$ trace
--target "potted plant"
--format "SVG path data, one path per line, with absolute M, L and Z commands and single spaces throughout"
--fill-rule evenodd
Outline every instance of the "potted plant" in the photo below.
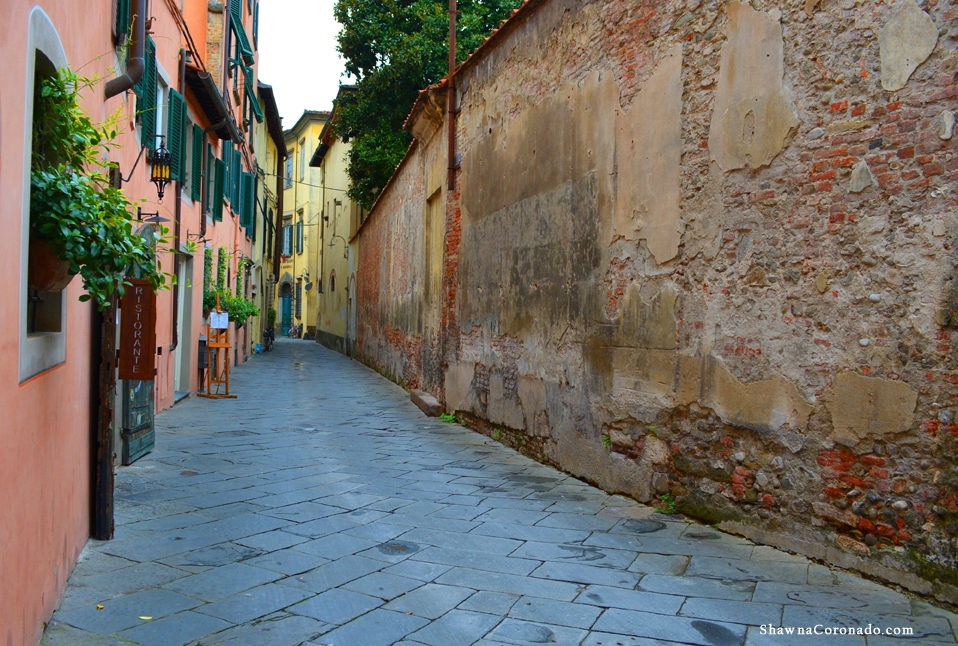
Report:
M 228 314 L 230 321 L 234 323 L 237 329 L 243 327 L 250 316 L 258 316 L 259 312 L 252 300 L 248 299 L 241 295 L 241 285 L 239 276 L 242 276 L 248 261 L 242 260 L 239 264 L 239 269 L 235 294 L 226 287 L 226 278 L 229 253 L 225 247 L 220 247 L 216 264 L 216 277 L 213 276 L 214 258 L 213 250 L 209 247 L 205 251 L 203 307 L 205 316 L 216 309 L 218 295 L 220 309 Z
M 39 83 L 34 102 L 34 122 L 31 166 L 29 283 L 37 290 L 60 291 L 77 273 L 81 275 L 86 293 L 80 296 L 81 301 L 92 300 L 100 310 L 109 304 L 114 292 L 123 293 L 123 276 L 132 275 L 147 279 L 155 290 L 163 289 L 169 275 L 162 273 L 156 261 L 155 246 L 169 230 L 164 228 L 145 237 L 136 234 L 131 214 L 131 204 L 121 189 L 111 186 L 108 173 L 117 164 L 103 160 L 114 145 L 119 112 L 102 125 L 95 125 L 78 104 L 81 91 L 92 87 L 94 83 L 65 68 Z

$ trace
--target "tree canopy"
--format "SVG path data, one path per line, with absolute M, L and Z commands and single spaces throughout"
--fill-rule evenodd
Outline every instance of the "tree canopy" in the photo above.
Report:
M 351 143 L 348 173 L 351 183 L 349 196 L 367 209 L 371 207 L 404 155 L 412 137 L 401 128 L 418 95 L 418 91 L 440 80 L 448 71 L 448 0 L 337 0 L 334 11 L 336 19 L 342 26 L 338 39 L 338 50 L 345 60 L 346 72 L 357 79 L 357 91 L 340 95 L 335 128 L 338 135 Z M 521 0 L 459 0 L 457 23 L 457 58 L 460 62 L 479 46 L 483 38 L 519 4 Z

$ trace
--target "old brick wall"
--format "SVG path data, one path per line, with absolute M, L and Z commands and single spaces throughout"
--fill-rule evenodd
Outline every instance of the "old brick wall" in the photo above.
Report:
M 430 272 L 441 272 L 441 265 L 431 268 L 427 258 L 427 197 L 442 201 L 441 181 L 435 170 L 445 149 L 438 136 L 412 148 L 382 198 L 368 217 L 359 235 L 359 258 L 357 276 L 357 358 L 405 387 L 439 392 L 442 381 L 440 330 L 441 299 L 431 296 L 427 284 Z
M 411 385 L 429 381 L 451 411 L 530 439 L 540 457 L 610 490 L 648 501 L 675 500 L 679 510 L 756 538 L 956 600 L 956 521 L 956 362 L 951 342 L 958 300 L 954 271 L 956 140 L 952 135 L 956 99 L 955 8 L 938 0 L 867 4 L 847 0 L 805 3 L 594 0 L 550 0 L 521 13 L 463 67 L 457 129 L 461 168 L 447 210 L 441 324 L 425 333 L 402 320 L 396 298 L 414 292 L 415 279 L 389 280 L 402 253 L 414 255 L 422 237 L 424 162 L 405 164 L 371 216 L 362 243 L 359 319 L 373 362 Z M 424 345 L 442 350 L 441 380 L 421 366 Z

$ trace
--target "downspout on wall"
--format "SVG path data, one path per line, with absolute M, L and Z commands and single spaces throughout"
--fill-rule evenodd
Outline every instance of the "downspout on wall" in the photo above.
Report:
M 455 91 L 456 47 L 457 0 L 449 0 L 449 9 L 450 30 L 449 35 L 449 66 L 447 98 L 448 132 L 448 172 L 447 185 L 450 195 L 455 188 L 456 156 L 456 144 L 455 140 L 456 130 L 455 108 L 456 104 Z
M 174 223 L 174 239 L 173 276 L 179 277 L 180 260 L 179 255 L 181 235 L 182 189 L 182 176 L 176 183 L 176 195 Z M 172 287 L 172 335 L 170 351 L 177 350 L 179 337 L 178 319 L 179 309 L 179 285 L 177 280 Z M 178 91 L 181 96 L 185 96 L 185 83 L 187 50 L 181 47 L 180 52 L 179 66 Z
M 276 220 L 275 224 L 273 273 L 275 282 L 278 285 L 280 277 L 282 242 L 282 230 L 281 226 L 283 219 L 284 208 L 285 176 L 285 168 L 286 150 L 284 144 L 283 148 L 278 150 L 276 175 L 277 179 L 277 211 L 275 215 Z
M 105 95 L 107 99 L 111 98 L 134 87 L 136 83 L 140 81 L 145 69 L 145 53 L 147 0 L 133 0 L 132 10 L 133 16 L 133 32 L 131 36 L 129 63 L 125 74 L 110 80 L 105 84 Z

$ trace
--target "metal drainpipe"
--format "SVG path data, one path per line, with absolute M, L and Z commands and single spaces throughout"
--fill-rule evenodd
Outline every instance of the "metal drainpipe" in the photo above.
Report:
M 97 405 L 91 412 L 95 441 L 95 449 L 92 536 L 99 540 L 111 540 L 114 534 L 114 463 L 113 420 L 114 410 L 111 395 L 115 386 L 116 350 L 116 295 L 110 298 L 110 305 L 101 313 L 92 308 L 91 361 L 91 399 L 95 396 Z M 129 63 L 125 74 L 105 83 L 105 97 L 109 99 L 132 88 L 141 79 L 145 69 L 145 55 L 147 0 L 133 0 L 132 9 L 134 17 L 131 38 Z
M 176 183 L 176 191 L 174 237 L 173 275 L 178 278 L 178 271 L 180 263 L 179 255 L 181 232 L 182 170 L 181 168 L 180 178 Z M 178 320 L 178 305 L 179 285 L 177 280 L 172 287 L 172 339 L 170 351 L 175 351 L 178 346 L 179 337 Z M 185 102 L 186 49 L 181 47 L 180 52 L 179 68 L 178 91 Z M 185 157 L 186 151 L 181 149 L 181 155 Z M 175 390 L 176 376 L 174 376 L 174 392 Z M 184 129 L 187 124 L 183 124 Z
M 325 237 L 326 215 L 327 205 L 325 199 L 326 182 L 325 155 L 322 164 L 322 183 L 321 214 L 320 231 L 321 235 L 320 246 L 320 268 L 319 285 L 325 285 L 325 278 L 324 280 L 325 272 Z M 326 298 L 326 292 L 324 288 L 323 298 L 324 302 Z M 320 323 L 317 320 L 317 325 Z
M 449 9 L 450 30 L 449 35 L 449 67 L 447 97 L 447 117 L 449 121 L 448 136 L 448 188 L 451 193 L 455 188 L 456 157 L 455 124 L 455 96 L 456 42 L 457 0 L 449 0 Z
M 147 0 L 133 0 L 132 11 L 134 17 L 133 24 L 133 32 L 131 36 L 129 65 L 125 74 L 109 81 L 105 85 L 105 95 L 108 99 L 134 87 L 136 83 L 140 81 L 145 69 L 145 56 Z
M 280 277 L 282 249 L 282 229 L 281 224 L 283 219 L 285 184 L 285 160 L 286 154 L 284 141 L 284 149 L 281 151 L 278 150 L 276 175 L 277 179 L 277 207 L 275 227 L 274 232 L 275 238 L 273 271 L 275 284 L 278 288 Z

